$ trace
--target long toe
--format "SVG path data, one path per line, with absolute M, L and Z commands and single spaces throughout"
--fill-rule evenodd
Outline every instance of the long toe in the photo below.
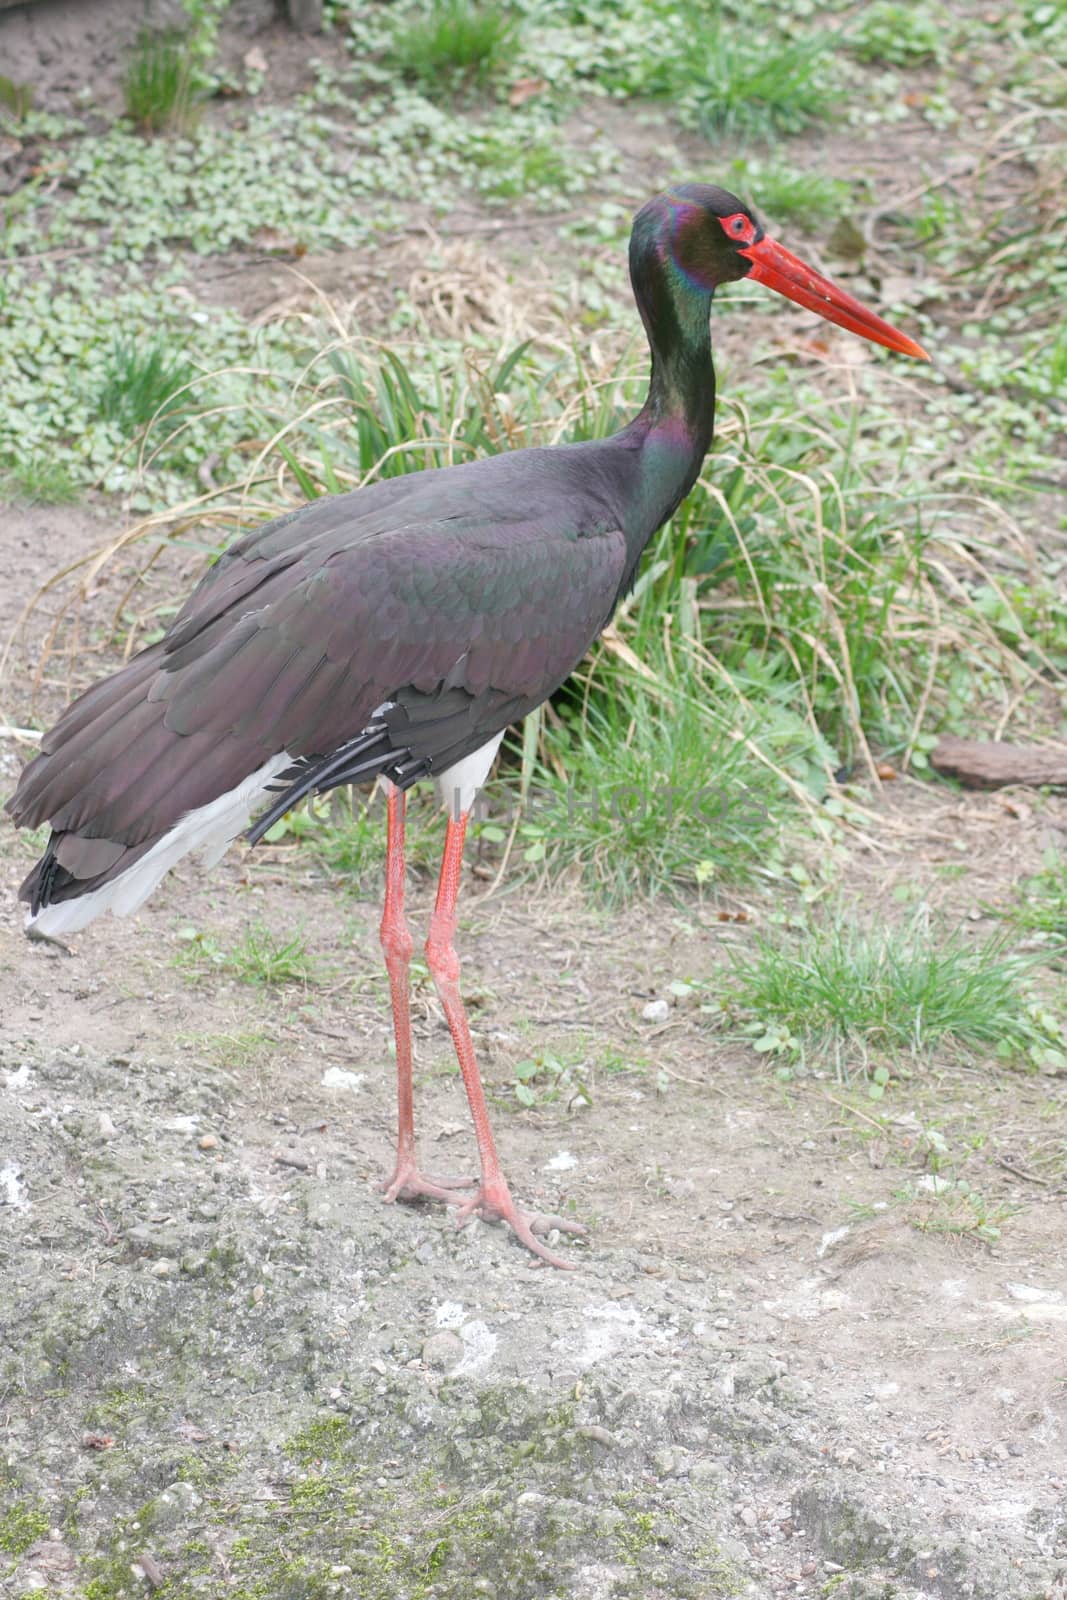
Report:
M 464 1205 L 466 1197 L 455 1191 L 470 1188 L 476 1181 L 473 1177 L 425 1176 L 415 1164 L 399 1164 L 392 1177 L 383 1186 L 383 1196 L 385 1203 L 393 1203 L 399 1200 L 411 1201 L 423 1198 L 441 1201 L 450 1205 Z
M 577 1265 L 551 1252 L 537 1235 L 555 1229 L 576 1236 L 585 1236 L 588 1231 L 583 1224 L 552 1214 L 524 1212 L 516 1206 L 506 1185 L 488 1187 L 481 1185 L 474 1195 L 463 1201 L 456 1217 L 456 1228 L 462 1227 L 476 1214 L 488 1220 L 499 1220 L 507 1223 L 521 1243 L 535 1256 L 562 1270 L 575 1270 Z

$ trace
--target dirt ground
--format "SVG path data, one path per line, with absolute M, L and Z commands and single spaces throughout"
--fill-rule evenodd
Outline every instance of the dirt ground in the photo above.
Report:
M 852 1600 L 1063 1600 L 1067 1593 L 1067 1304 L 1064 1079 L 944 1060 L 901 1079 L 877 1106 L 832 1067 L 787 1084 L 670 985 L 717 982 L 732 943 L 752 938 L 768 908 L 751 904 L 748 923 L 721 922 L 714 904 L 658 904 L 615 918 L 565 890 L 467 879 L 460 911 L 464 981 L 505 1165 L 521 1200 L 589 1223 L 588 1239 L 558 1241 L 576 1271 L 539 1270 L 502 1229 L 477 1222 L 457 1233 L 439 1208 L 381 1205 L 395 1115 L 387 992 L 377 946 L 378 907 L 292 852 L 232 853 L 212 875 L 185 864 L 134 920 L 98 922 L 65 953 L 25 942 L 14 892 L 34 857 L 28 842 L 0 829 L 0 1594 L 109 1599 L 137 1594 L 407 1600 L 711 1600 L 720 1596 L 840 1596 Z M 1067 849 L 1067 802 L 896 784 L 869 799 L 878 822 L 842 844 L 841 877 L 858 908 L 891 907 L 896 887 L 980 930 L 1050 844 Z M 96 499 L 72 508 L 0 507 L 0 640 L 41 582 L 115 530 L 118 508 Z M 424 975 L 415 996 L 419 1136 L 431 1169 L 469 1171 L 473 1145 L 445 1024 Z M 226 948 L 256 924 L 303 933 L 318 973 L 308 985 L 257 989 L 188 959 L 190 927 Z M 33 694 L 33 672 L 55 603 L 47 598 L 14 645 L 0 690 L 0 794 L 32 750 L 9 730 L 40 725 L 63 703 L 62 673 Z M 65 4 L 4 17 L 36 83 L 49 63 L 34 40 L 45 10 L 73 30 L 91 10 L 100 72 L 116 59 L 107 8 Z M 519 1108 L 512 1091 L 517 1060 L 551 1052 L 590 1093 Z M 433 892 L 425 880 L 412 889 L 412 922 L 424 929 Z M 174 587 L 190 582 L 189 557 L 170 554 Z M 939 1172 L 930 1163 L 932 1127 L 950 1152 Z M 243 27 L 285 31 L 253 6 Z M 652 999 L 668 1001 L 667 1021 L 644 1020 Z M 98 616 L 123 579 L 106 576 Z M 63 103 L 60 69 L 43 91 Z M 972 1193 L 992 1225 L 976 1229 Z

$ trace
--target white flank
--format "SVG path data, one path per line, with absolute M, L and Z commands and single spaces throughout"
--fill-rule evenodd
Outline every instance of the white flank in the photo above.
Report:
M 485 782 L 503 737 L 503 730 L 487 743 L 438 775 L 434 779 L 438 802 L 454 821 L 462 814 L 470 811 L 479 792 Z
M 136 911 L 149 898 L 167 872 L 187 853 L 201 851 L 208 866 L 215 865 L 233 840 L 244 830 L 258 801 L 265 797 L 269 782 L 293 763 L 291 757 L 283 751 L 244 779 L 235 789 L 188 813 L 142 857 L 125 872 L 99 888 L 77 898 L 51 904 L 27 919 L 27 926 L 51 938 L 77 932 L 106 911 L 123 917 Z

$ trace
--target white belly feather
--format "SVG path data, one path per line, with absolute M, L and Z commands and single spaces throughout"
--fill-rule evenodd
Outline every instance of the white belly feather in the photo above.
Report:
M 284 751 L 250 774 L 240 785 L 207 804 L 188 813 L 128 870 L 99 888 L 68 900 L 58 901 L 27 917 L 27 927 L 51 938 L 78 932 L 106 911 L 125 917 L 138 910 L 155 890 L 167 872 L 186 854 L 200 851 L 207 866 L 213 866 L 247 826 L 252 812 L 267 794 L 269 783 L 294 762 Z M 470 809 L 487 776 L 502 739 L 503 733 L 434 778 L 438 800 L 454 820 Z

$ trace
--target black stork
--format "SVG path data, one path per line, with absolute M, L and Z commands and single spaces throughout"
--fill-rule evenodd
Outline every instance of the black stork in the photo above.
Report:
M 454 931 L 466 824 L 506 729 L 551 695 L 575 668 L 632 584 L 643 550 L 694 484 L 712 438 L 715 383 L 708 321 L 715 288 L 744 277 L 764 284 L 842 327 L 906 355 L 926 359 L 923 349 L 770 238 L 742 200 L 718 187 L 685 183 L 656 196 L 635 217 L 630 244 L 630 278 L 653 358 L 648 397 L 637 416 L 609 439 L 511 453 L 390 480 L 309 504 L 240 538 L 204 576 L 165 636 L 78 698 L 44 739 L 6 807 L 20 826 L 52 825 L 47 849 L 22 886 L 30 930 L 49 937 L 73 933 L 101 913 L 136 911 L 182 855 L 201 849 L 213 864 L 273 793 L 247 837 L 254 843 L 301 797 L 345 784 L 383 781 L 387 797 L 387 866 L 381 940 L 390 982 L 398 1074 L 398 1147 L 386 1199 L 430 1197 L 459 1206 L 458 1224 L 475 1214 L 505 1221 L 533 1254 L 565 1267 L 536 1234 L 546 1221 L 517 1209 L 498 1161 L 460 990 Z M 443 862 L 425 950 L 461 1066 L 480 1157 L 481 1180 L 465 1198 L 462 1181 L 425 1177 L 415 1155 L 408 975 L 413 943 L 405 916 L 405 792 L 430 776 L 448 815 Z

